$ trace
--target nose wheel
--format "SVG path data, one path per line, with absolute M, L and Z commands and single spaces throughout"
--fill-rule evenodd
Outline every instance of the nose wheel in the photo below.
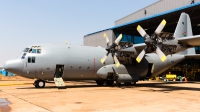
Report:
M 44 88 L 45 86 L 45 81 L 43 80 L 36 80 L 33 85 L 36 87 L 34 88 Z

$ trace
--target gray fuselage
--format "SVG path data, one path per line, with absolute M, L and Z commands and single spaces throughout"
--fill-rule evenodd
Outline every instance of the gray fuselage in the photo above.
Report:
M 28 78 L 33 78 L 47 80 L 53 80 L 55 75 L 56 65 L 63 65 L 64 67 L 62 78 L 65 80 L 99 80 L 103 79 L 98 76 L 97 72 L 102 66 L 113 64 L 113 59 L 110 54 L 103 65 L 99 60 L 108 52 L 103 48 L 99 47 L 79 46 L 75 46 L 63 44 L 39 44 L 35 46 L 37 46 L 41 49 L 40 53 L 24 52 L 19 56 L 17 60 L 8 61 L 4 64 L 5 69 L 18 75 Z M 161 73 L 179 62 L 184 59 L 184 55 L 168 55 L 166 61 L 162 62 L 155 53 L 148 53 L 145 57 L 140 63 L 135 62 L 131 64 L 123 64 L 130 75 L 138 75 L 140 79 L 147 77 L 153 77 Z M 29 49 L 33 46 L 29 46 L 31 47 L 28 47 Z M 17 63 L 22 63 L 20 65 Z

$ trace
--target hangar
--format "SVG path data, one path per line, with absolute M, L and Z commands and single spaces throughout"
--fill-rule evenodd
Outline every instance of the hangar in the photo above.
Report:
M 192 23 L 193 35 L 199 35 L 200 33 L 200 0 L 160 0 L 146 7 L 128 15 L 120 19 L 115 21 L 115 26 L 110 28 L 109 28 L 89 34 L 85 35 L 84 38 L 84 46 L 97 46 L 106 47 L 106 43 L 104 37 L 103 39 L 103 34 L 106 33 L 111 43 L 115 40 L 118 35 L 122 33 L 123 35 L 121 42 L 130 42 L 134 44 L 143 43 L 144 43 L 144 40 L 137 31 L 136 29 L 137 25 L 141 25 L 146 31 L 149 34 L 153 34 L 155 30 L 162 20 L 164 19 L 168 22 L 167 23 L 165 27 L 161 36 L 163 37 L 172 36 L 175 30 L 177 23 L 178 20 L 181 13 L 184 12 L 190 15 L 191 21 Z M 165 72 L 172 71 L 173 71 L 182 75 L 184 74 L 186 76 L 192 79 L 195 79 L 196 75 L 199 74 L 200 70 L 200 65 L 198 64 L 200 60 L 192 59 L 188 60 L 184 60 L 174 67 Z M 196 47 L 195 49 L 197 54 L 199 54 L 200 52 L 200 47 Z

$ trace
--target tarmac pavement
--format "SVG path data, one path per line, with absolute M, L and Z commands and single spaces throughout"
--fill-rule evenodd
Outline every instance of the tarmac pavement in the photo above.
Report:
M 170 112 L 168 111 L 175 112 L 179 111 L 184 112 L 192 111 L 190 112 L 199 112 L 200 108 L 200 82 L 180 83 L 174 82 L 170 82 L 142 81 L 138 82 L 136 86 L 125 86 L 118 88 L 115 84 L 113 87 L 103 86 L 97 86 L 95 82 L 93 81 L 76 82 L 70 81 L 66 82 L 67 89 L 57 89 L 54 83 L 47 83 L 45 88 L 40 89 L 36 88 L 32 85 L 33 81 L 0 81 L 0 112 L 123 112 L 121 111 L 128 112 Z

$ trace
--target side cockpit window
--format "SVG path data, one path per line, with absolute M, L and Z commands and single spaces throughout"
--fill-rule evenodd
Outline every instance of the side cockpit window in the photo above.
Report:
M 34 56 L 32 57 L 28 57 L 28 63 L 35 63 L 36 59 Z
M 22 51 L 24 52 L 21 58 L 21 59 L 25 59 L 25 57 L 27 53 L 28 51 L 29 53 L 30 48 L 26 48 Z

